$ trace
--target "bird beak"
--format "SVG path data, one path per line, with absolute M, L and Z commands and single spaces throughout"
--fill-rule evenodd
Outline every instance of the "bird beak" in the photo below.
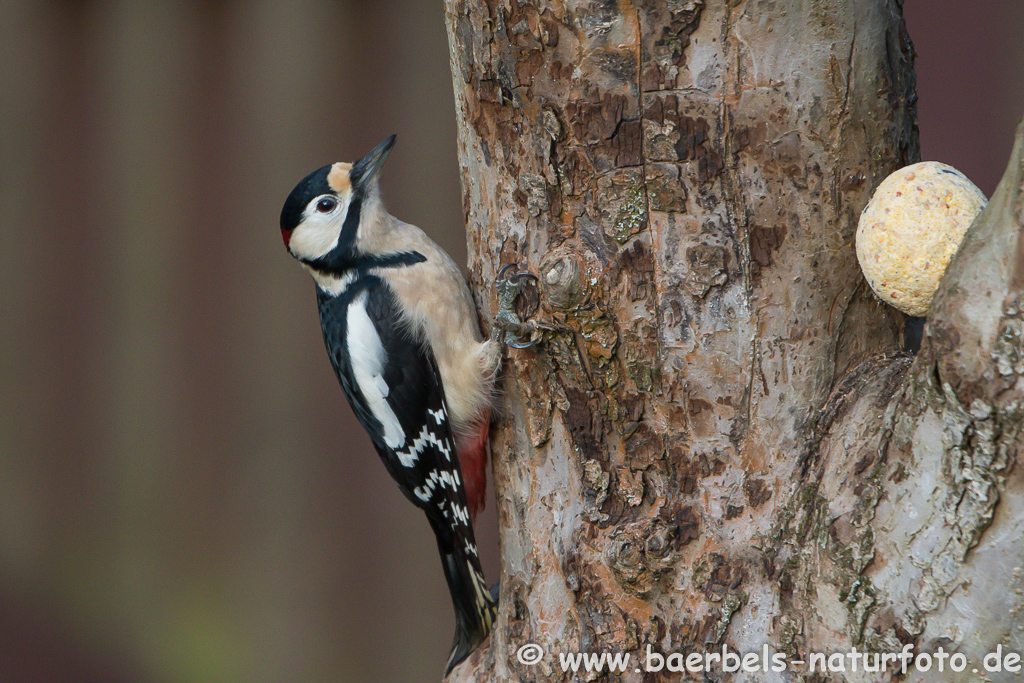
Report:
M 355 163 L 350 172 L 350 178 L 353 185 L 359 189 L 365 189 L 375 180 L 386 160 L 396 140 L 396 135 L 392 134 L 361 159 Z

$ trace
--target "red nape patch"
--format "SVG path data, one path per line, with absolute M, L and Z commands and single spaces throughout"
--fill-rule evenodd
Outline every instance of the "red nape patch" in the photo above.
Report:
M 290 241 L 291 231 L 282 227 L 281 231 L 283 242 L 285 247 L 288 248 Z

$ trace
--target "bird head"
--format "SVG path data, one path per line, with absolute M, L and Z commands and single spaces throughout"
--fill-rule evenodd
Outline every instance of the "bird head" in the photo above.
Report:
M 321 167 L 308 175 L 299 182 L 288 197 L 281 212 L 280 223 L 282 238 L 287 249 L 294 257 L 311 268 L 327 272 L 340 271 L 355 254 L 360 220 L 365 204 L 377 199 L 379 174 L 397 137 L 392 134 L 361 159 L 353 163 L 339 162 Z

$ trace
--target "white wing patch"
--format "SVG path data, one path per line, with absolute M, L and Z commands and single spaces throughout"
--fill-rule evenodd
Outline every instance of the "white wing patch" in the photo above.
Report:
M 348 306 L 347 321 L 348 328 L 347 343 L 354 379 L 367 404 L 370 411 L 383 427 L 385 444 L 392 449 L 397 449 L 406 443 L 406 435 L 397 417 L 386 399 L 389 393 L 389 389 L 382 376 L 387 359 L 381 340 L 365 308 L 367 294 L 363 293 Z

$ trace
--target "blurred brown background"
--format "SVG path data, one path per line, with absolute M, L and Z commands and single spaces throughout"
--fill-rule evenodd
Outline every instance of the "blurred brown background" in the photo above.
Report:
M 399 134 L 382 182 L 392 212 L 432 233 L 461 263 L 465 258 L 447 45 L 440 3 L 409 0 L 314 2 L 92 2 L 0 0 L 0 262 L 2 307 L 0 333 L 0 682 L 439 681 L 453 630 L 450 606 L 428 525 L 398 494 L 350 414 L 323 351 L 311 280 L 282 250 L 276 222 L 282 201 L 300 177 L 326 162 L 355 159 L 393 131 Z M 906 0 L 905 11 L 917 49 L 923 157 L 952 163 L 990 194 L 1001 175 L 1024 102 L 1024 7 L 1019 0 Z M 498 579 L 492 501 L 480 535 L 489 580 Z

